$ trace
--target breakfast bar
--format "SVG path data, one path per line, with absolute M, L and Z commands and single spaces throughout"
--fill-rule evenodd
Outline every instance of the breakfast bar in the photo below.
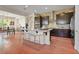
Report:
M 33 30 L 25 32 L 24 33 L 24 39 L 27 40 L 28 40 L 35 43 L 41 44 L 45 44 L 50 45 L 50 30 Z

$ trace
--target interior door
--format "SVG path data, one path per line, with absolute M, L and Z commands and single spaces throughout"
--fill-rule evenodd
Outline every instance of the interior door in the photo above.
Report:
M 76 5 L 75 8 L 75 48 L 78 52 L 79 50 L 79 6 Z

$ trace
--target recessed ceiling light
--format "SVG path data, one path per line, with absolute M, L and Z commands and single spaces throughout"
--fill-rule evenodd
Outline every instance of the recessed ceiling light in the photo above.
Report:
M 29 5 L 25 5 L 25 8 L 29 7 L 27 6 Z
M 45 7 L 46 10 L 49 8 Z

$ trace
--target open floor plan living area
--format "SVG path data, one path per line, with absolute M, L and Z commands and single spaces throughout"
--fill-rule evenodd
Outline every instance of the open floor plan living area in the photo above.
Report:
M 0 5 L 0 54 L 78 54 L 79 52 L 79 7 L 78 5 L 74 6 L 76 5 Z

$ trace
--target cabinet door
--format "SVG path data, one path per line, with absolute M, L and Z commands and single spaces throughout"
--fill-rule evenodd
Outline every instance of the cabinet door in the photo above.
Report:
M 35 19 L 34 24 L 36 25 L 34 25 L 35 29 L 40 29 L 40 17 L 35 17 Z
M 42 28 L 44 25 L 47 29 L 47 27 L 49 23 L 49 16 L 44 16 L 46 17 L 42 17 Z
M 78 52 L 79 50 L 79 6 L 76 6 L 75 9 L 75 48 Z

